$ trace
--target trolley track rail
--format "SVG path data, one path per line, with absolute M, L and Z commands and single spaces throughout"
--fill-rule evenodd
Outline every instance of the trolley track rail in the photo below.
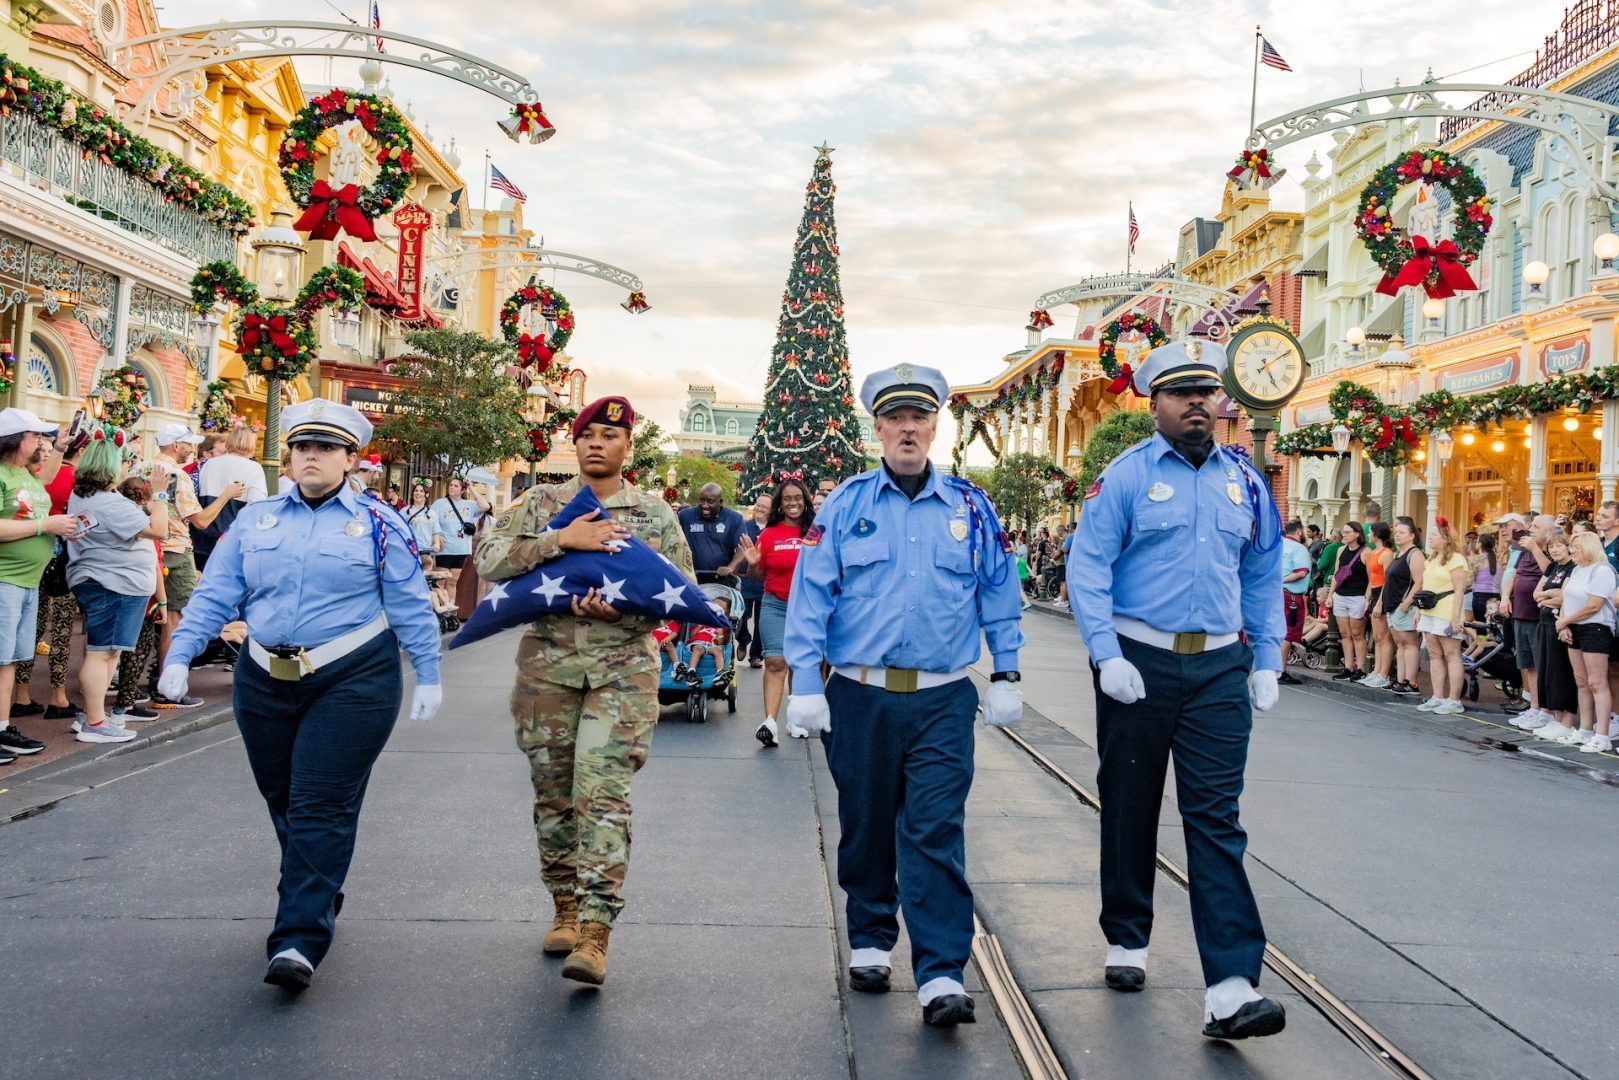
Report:
M 1413 1080 L 1436 1079 L 1356 1011 L 1332 993 L 1288 955 L 1267 942 L 1263 962 L 1349 1040 L 1393 1076 Z M 974 959 L 1012 1034 L 1013 1043 L 1030 1077 L 1042 1080 L 1066 1076 L 1028 1001 L 1017 986 L 996 941 L 979 922 L 973 948 Z M 1100 810 L 1099 798 L 1013 729 L 1002 729 L 1002 733 L 1041 768 L 1092 809 Z M 1185 870 L 1159 851 L 1156 856 L 1158 869 L 1186 889 L 1190 885 Z M 1019 1031 L 1025 1025 L 1031 1025 L 1038 1038 Z

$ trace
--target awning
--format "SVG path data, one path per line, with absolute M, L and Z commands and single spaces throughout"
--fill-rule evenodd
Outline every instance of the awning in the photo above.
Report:
M 1325 351 L 1326 324 L 1324 319 L 1317 322 L 1301 337 L 1300 341 L 1305 359 L 1310 359 L 1323 356 Z
M 1226 320 L 1234 321 L 1244 315 L 1256 314 L 1258 310 L 1258 301 L 1268 286 L 1264 281 L 1252 284 L 1249 289 L 1239 297 L 1235 296 L 1224 304 L 1223 310 Z M 1215 312 L 1209 312 L 1198 319 L 1189 331 L 1191 335 L 1210 336 L 1221 320 Z
M 1400 296 L 1391 299 L 1369 322 L 1364 328 L 1368 339 L 1385 340 L 1404 333 L 1404 304 Z
M 391 277 L 383 272 L 370 258 L 356 255 L 345 241 L 339 241 L 337 264 L 360 272 L 364 280 L 367 305 L 398 319 L 398 310 L 409 307 L 409 301 L 399 290 Z M 401 321 L 424 323 L 435 328 L 442 326 L 440 320 L 424 307 L 418 319 Z
M 1324 244 L 1310 253 L 1296 272 L 1296 276 L 1315 276 L 1325 278 L 1327 274 L 1328 260 L 1328 246 Z

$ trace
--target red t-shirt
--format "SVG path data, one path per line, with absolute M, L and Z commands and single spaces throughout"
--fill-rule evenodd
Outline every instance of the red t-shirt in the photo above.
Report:
M 764 591 L 784 601 L 789 599 L 791 582 L 803 544 L 798 526 L 784 522 L 767 528 L 761 533 L 756 543 L 760 553 L 760 565 L 764 574 Z
M 44 485 L 51 500 L 51 514 L 56 515 L 64 515 L 75 477 L 76 471 L 73 465 L 64 463 L 60 466 L 56 475 L 52 480 Z

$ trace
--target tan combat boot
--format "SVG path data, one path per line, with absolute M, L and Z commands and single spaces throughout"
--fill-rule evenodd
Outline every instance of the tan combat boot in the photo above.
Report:
M 553 894 L 556 911 L 553 925 L 543 938 L 542 949 L 546 955 L 567 955 L 573 951 L 579 939 L 577 920 L 577 898 L 571 894 Z
M 593 985 L 602 985 L 606 975 L 606 955 L 611 928 L 606 924 L 593 921 L 583 921 L 578 924 L 578 943 L 561 968 L 563 977 Z

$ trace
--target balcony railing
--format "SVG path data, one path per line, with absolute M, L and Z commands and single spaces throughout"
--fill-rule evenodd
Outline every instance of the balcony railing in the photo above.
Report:
M 233 259 L 237 243 L 231 234 L 190 209 L 171 203 L 156 186 L 115 166 L 104 164 L 97 155 L 84 155 L 82 147 L 71 142 L 27 113 L 16 112 L 0 117 L 0 166 L 32 183 L 44 182 L 50 192 L 86 211 L 198 263 Z

